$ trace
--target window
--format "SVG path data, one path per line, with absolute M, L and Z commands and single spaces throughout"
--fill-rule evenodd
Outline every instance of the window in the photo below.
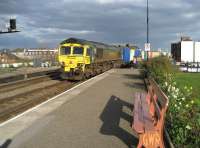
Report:
M 71 47 L 67 46 L 65 47 L 61 47 L 60 50 L 60 54 L 63 55 L 69 55 L 71 51 Z
M 73 54 L 79 54 L 83 55 L 83 51 L 84 51 L 83 47 L 74 47 L 73 50 Z
M 91 56 L 92 54 L 92 49 L 88 48 L 87 47 L 87 51 L 86 56 Z

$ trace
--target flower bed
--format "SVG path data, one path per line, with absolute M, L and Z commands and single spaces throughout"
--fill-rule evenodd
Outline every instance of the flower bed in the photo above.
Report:
M 169 98 L 169 108 L 167 113 L 166 122 L 167 131 L 168 131 L 173 143 L 176 147 L 198 147 L 200 144 L 200 108 L 197 103 L 197 99 L 193 98 L 193 88 L 190 86 L 181 85 L 177 85 L 177 83 L 174 77 L 177 71 L 176 67 L 171 64 L 168 58 L 164 57 L 159 57 L 149 60 L 148 62 L 144 63 L 145 69 L 146 67 L 148 77 L 150 77 L 154 78 Z

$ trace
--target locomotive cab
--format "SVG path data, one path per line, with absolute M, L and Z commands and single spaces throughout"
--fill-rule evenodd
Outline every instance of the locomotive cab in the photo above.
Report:
M 91 58 L 92 49 L 85 45 L 77 44 L 64 44 L 60 46 L 59 51 L 59 61 L 61 65 L 61 69 L 63 74 L 62 78 L 69 79 L 67 78 L 71 78 L 74 76 L 81 76 L 85 68 L 85 65 L 90 64 L 92 59 Z
M 60 43 L 59 52 L 59 56 L 58 60 L 61 65 L 61 69 L 62 73 L 60 77 L 73 80 L 79 80 L 83 78 L 88 78 L 92 76 L 94 76 L 107 70 L 121 63 L 121 55 L 120 51 L 121 51 L 119 47 L 113 45 L 109 45 L 102 43 L 80 39 L 72 38 L 70 38 L 65 40 Z

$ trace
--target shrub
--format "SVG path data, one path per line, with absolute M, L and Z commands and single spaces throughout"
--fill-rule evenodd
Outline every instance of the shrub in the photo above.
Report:
M 147 71 L 148 75 L 152 77 L 159 83 L 162 83 L 167 80 L 165 79 L 171 78 L 171 75 L 176 71 L 176 67 L 171 64 L 169 59 L 167 57 L 161 56 L 163 57 L 158 57 L 151 59 L 144 64 L 146 69 L 147 69 Z
M 198 147 L 200 144 L 200 112 L 197 104 L 194 98 L 192 98 L 192 92 L 193 88 L 189 86 L 186 86 L 178 87 L 174 78 L 174 74 L 177 72 L 177 68 L 173 65 L 171 64 L 170 60 L 166 57 L 159 57 L 149 60 L 148 62 L 144 63 L 148 77 L 150 77 L 154 78 L 169 98 L 169 106 L 166 119 L 166 126 L 171 138 L 173 143 L 174 143 L 175 147 Z

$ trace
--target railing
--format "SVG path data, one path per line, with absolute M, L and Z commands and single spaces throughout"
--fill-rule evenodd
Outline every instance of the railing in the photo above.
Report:
M 187 63 L 182 63 L 179 65 L 179 69 L 184 72 L 200 72 L 200 62 L 185 62 Z

